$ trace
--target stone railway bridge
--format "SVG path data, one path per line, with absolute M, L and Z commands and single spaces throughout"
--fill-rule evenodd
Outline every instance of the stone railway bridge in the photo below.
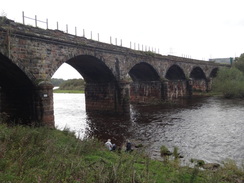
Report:
M 17 23 L 3 17 L 0 20 L 0 112 L 9 114 L 15 120 L 20 120 L 24 123 L 31 123 L 36 122 L 54 127 L 53 91 L 53 87 L 50 81 L 52 76 L 63 63 L 69 64 L 77 70 L 82 76 L 86 82 L 85 93 L 87 111 L 113 112 L 124 113 L 128 112 L 130 102 L 143 103 L 153 103 L 183 97 L 191 96 L 195 90 L 205 92 L 211 89 L 212 78 L 216 76 L 217 70 L 224 65 L 203 61 L 172 56 L 164 56 L 150 52 L 137 51 L 127 48 L 110 44 L 103 43 L 72 35 L 56 30 L 46 30 Z

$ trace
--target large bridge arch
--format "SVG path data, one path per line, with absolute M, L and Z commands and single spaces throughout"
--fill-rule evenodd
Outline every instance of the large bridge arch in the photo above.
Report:
M 0 53 L 0 112 L 3 113 L 9 114 L 11 120 L 15 121 L 17 123 L 29 124 L 34 121 L 38 121 L 38 115 L 36 111 L 36 105 L 35 107 L 36 102 L 35 98 L 39 96 L 34 95 L 36 90 L 35 86 L 26 74 L 26 73 L 22 71 L 19 67 L 8 58 Z
M 86 111 L 89 112 L 99 111 L 108 112 L 116 112 L 121 113 L 129 110 L 129 102 L 124 100 L 124 99 L 129 97 L 122 97 L 122 95 L 129 95 L 129 93 L 124 85 L 119 82 L 109 67 L 105 64 L 103 60 L 91 55 L 86 55 L 81 55 L 75 56 L 64 62 L 71 66 L 79 72 L 86 82 L 85 87 L 85 91 Z
M 116 82 L 116 79 L 112 72 L 105 63 L 101 60 L 93 56 L 89 55 L 78 55 L 80 56 L 76 56 L 66 61 L 66 63 L 70 65 L 78 71 L 82 76 L 86 82 L 87 83 L 101 83 Z
M 137 63 L 132 67 L 128 73 L 132 80 L 131 84 L 130 85 L 130 101 L 133 103 L 147 103 L 158 102 L 162 95 L 162 86 L 161 82 L 160 77 L 156 70 L 153 66 L 145 62 L 141 62 Z

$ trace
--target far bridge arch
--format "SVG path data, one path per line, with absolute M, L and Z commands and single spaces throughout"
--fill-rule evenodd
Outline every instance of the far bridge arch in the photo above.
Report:
M 147 103 L 158 102 L 161 97 L 162 93 L 161 95 L 162 86 L 159 74 L 157 72 L 153 67 L 153 66 L 145 62 L 139 62 L 132 67 L 128 73 L 132 80 L 131 84 L 130 85 L 130 101 L 133 103 Z
M 219 70 L 219 68 L 216 68 L 212 69 L 210 73 L 209 78 L 215 78 L 216 77 Z

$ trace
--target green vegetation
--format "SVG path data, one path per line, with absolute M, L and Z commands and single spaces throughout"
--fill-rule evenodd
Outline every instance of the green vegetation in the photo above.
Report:
M 51 81 L 54 86 L 59 86 L 59 88 L 54 90 L 54 93 L 84 93 L 85 83 L 86 82 L 82 79 L 71 79 L 64 81 L 66 80 L 58 79 L 52 79 Z
M 32 183 L 36 182 L 69 183 L 194 183 L 236 183 L 244 181 L 244 172 L 231 162 L 216 170 L 202 170 L 197 166 L 194 168 L 184 167 L 180 167 L 178 161 L 173 161 L 161 162 L 150 159 L 140 148 L 130 153 L 122 152 L 113 152 L 109 151 L 105 148 L 103 143 L 95 139 L 89 139 L 79 140 L 68 130 L 61 131 L 44 127 L 40 127 L 36 128 L 32 127 L 16 126 L 11 127 L 0 123 L 0 182 L 5 183 Z
M 84 91 L 82 90 L 64 90 L 56 89 L 55 88 L 54 93 L 84 93 Z
M 59 86 L 64 82 L 66 81 L 62 79 L 53 78 L 52 77 L 51 82 L 53 85 L 53 86 L 58 87 Z
M 225 98 L 243 98 L 244 96 L 244 55 L 243 53 L 240 57 L 235 59 L 235 62 L 233 67 L 229 68 L 221 68 L 218 72 L 217 76 L 214 80 L 213 85 L 213 92 L 218 92 L 222 93 Z

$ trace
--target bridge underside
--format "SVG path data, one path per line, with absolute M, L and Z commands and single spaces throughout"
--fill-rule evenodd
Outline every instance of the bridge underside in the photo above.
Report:
M 86 108 L 86 112 L 94 112 L 119 113 L 124 113 L 129 111 L 129 99 L 128 101 L 129 92 L 128 85 L 125 83 L 118 82 L 114 76 L 109 68 L 100 60 L 94 57 L 86 55 L 78 56 L 71 59 L 66 62 L 76 69 L 83 77 L 86 82 L 85 90 Z
M 35 120 L 36 116 L 35 115 L 35 109 L 33 108 L 34 104 L 34 87 L 31 82 L 28 78 L 18 67 L 5 57 L 4 56 L 0 54 L 0 112 L 3 113 L 10 114 L 11 119 L 9 120 L 14 121 L 15 121 L 19 123 L 30 123 L 30 121 Z
M 54 125 L 52 87 L 41 84 L 37 86 L 35 86 L 21 69 L 14 64 L 7 58 L 0 53 L 0 122 L 3 121 L 3 118 L 8 117 L 6 122 L 11 123 L 21 124 L 36 125 L 41 125 L 45 121 L 44 123 L 48 125 L 53 126 Z

